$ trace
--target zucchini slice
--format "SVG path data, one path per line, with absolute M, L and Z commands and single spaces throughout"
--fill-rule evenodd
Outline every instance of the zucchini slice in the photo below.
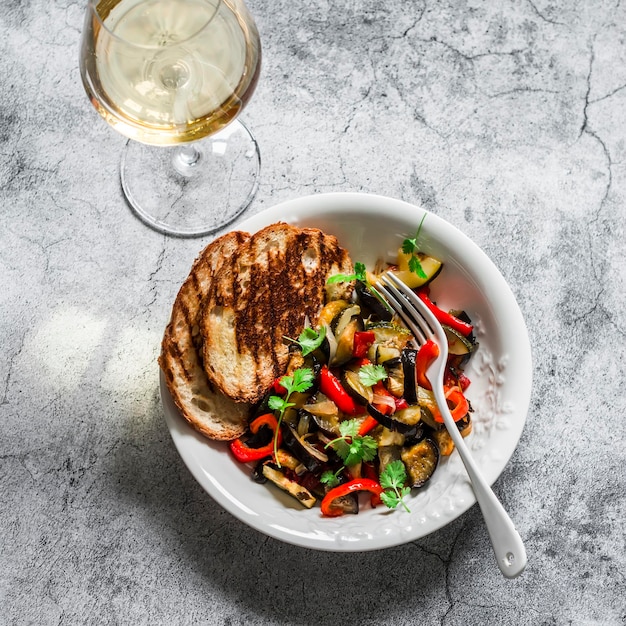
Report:
M 409 261 L 412 255 L 404 253 L 401 249 L 398 252 L 398 269 L 392 272 L 409 287 L 414 288 L 420 287 L 430 282 L 439 275 L 443 266 L 441 262 L 433 257 L 420 253 L 417 254 L 420 264 L 425 275 L 425 277 L 420 276 L 409 269 Z
M 450 355 L 463 356 L 468 355 L 475 350 L 476 344 L 451 327 L 447 325 L 442 324 L 442 327 L 446 335 L 448 342 L 448 350 Z

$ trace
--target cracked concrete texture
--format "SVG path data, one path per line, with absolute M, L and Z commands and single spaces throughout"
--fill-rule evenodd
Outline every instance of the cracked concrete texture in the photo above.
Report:
M 0 419 L 4 430 L 0 443 L 0 624 L 443 624 L 614 625 L 626 623 L 626 512 L 625 349 L 626 51 L 626 6 L 618 0 L 593 2 L 422 2 L 249 0 L 265 46 L 260 85 L 244 115 L 261 145 L 263 163 L 261 187 L 249 213 L 312 192 L 358 190 L 397 197 L 422 205 L 460 227 L 489 254 L 509 282 L 526 317 L 534 354 L 534 390 L 527 424 L 518 449 L 494 487 L 525 539 L 530 563 L 520 579 L 503 581 L 493 561 L 479 511 L 474 507 L 443 530 L 405 546 L 378 553 L 339 555 L 310 552 L 263 537 L 228 515 L 201 490 L 180 461 L 164 425 L 156 385 L 155 357 L 174 294 L 204 240 L 172 240 L 146 229 L 127 210 L 119 190 L 118 165 L 124 140 L 95 115 L 82 90 L 76 62 L 84 3 L 5 2 L 0 20 L 0 200 L 3 218 L 0 233 Z

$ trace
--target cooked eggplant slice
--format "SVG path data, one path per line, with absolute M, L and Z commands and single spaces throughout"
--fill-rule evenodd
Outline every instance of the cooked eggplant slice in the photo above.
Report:
M 439 450 L 436 443 L 431 439 L 427 438 L 412 446 L 401 450 L 401 458 L 404 463 L 406 468 L 410 486 L 416 488 L 423 486 L 430 478 L 433 474 L 438 464 L 439 458 Z
M 345 364 L 352 358 L 354 345 L 354 336 L 356 332 L 363 329 L 363 321 L 358 317 L 352 317 L 342 329 L 340 333 L 334 330 L 334 334 L 337 340 L 337 345 L 335 354 L 328 366 L 336 366 Z
M 382 321 L 390 321 L 393 317 L 393 311 L 388 308 L 372 293 L 365 283 L 361 281 L 356 281 L 356 292 L 359 300 L 363 307 L 367 309 L 371 313 L 372 317 L 376 317 Z
M 421 412 L 421 419 L 422 423 L 426 424 L 431 429 L 436 431 L 445 428 L 443 424 L 435 421 L 432 414 L 431 410 L 426 406 L 420 404 Z
M 355 493 L 352 493 L 336 498 L 332 501 L 331 509 L 340 509 L 343 514 L 358 514 L 359 510 L 358 495 Z
M 393 419 L 404 424 L 408 426 L 416 426 L 420 422 L 421 418 L 421 408 L 419 405 L 415 404 L 399 410 L 393 414 Z
M 416 360 L 418 351 L 411 348 L 404 348 L 401 352 L 401 360 L 404 378 L 404 397 L 409 404 L 416 404 L 418 401 L 417 382 L 416 373 Z
M 331 323 L 330 325 L 333 332 L 339 342 L 341 336 L 348 325 L 350 323 L 356 319 L 360 320 L 360 313 L 361 311 L 359 305 L 354 304 L 347 307 L 340 312 Z
M 364 405 L 373 402 L 374 397 L 374 393 L 371 387 L 362 384 L 358 371 L 351 369 L 345 369 L 342 376 L 342 383 L 345 389 L 353 398 L 357 403 Z
M 318 318 L 318 324 L 320 327 L 324 325 L 329 326 L 333 325 L 334 320 L 341 314 L 341 312 L 350 306 L 349 302 L 345 300 L 334 300 L 327 303 L 322 309 Z
M 400 358 L 396 357 L 384 362 L 384 366 L 387 373 L 387 377 L 386 386 L 389 392 L 397 398 L 404 396 L 404 369 Z
M 438 430 L 432 432 L 432 438 L 436 443 L 439 449 L 441 456 L 447 456 L 451 455 L 455 448 L 454 442 L 453 442 L 451 437 L 446 428 Z
M 262 467 L 263 476 L 284 491 L 295 498 L 307 508 L 312 508 L 316 502 L 316 498 L 304 487 L 295 481 L 290 479 L 286 476 L 281 471 L 274 468 L 267 464 Z
M 268 480 L 266 476 L 264 475 L 263 470 L 264 466 L 266 465 L 266 461 L 260 461 L 255 467 L 251 475 L 252 479 L 259 484 L 265 484 Z
M 324 464 L 328 462 L 328 456 L 319 450 L 303 437 L 300 437 L 294 427 L 288 424 L 283 424 L 281 429 L 283 436 L 283 446 L 290 452 L 310 471 L 315 472 L 321 470 Z
M 472 423 L 469 411 L 463 418 L 456 422 L 457 427 L 464 438 L 470 434 L 472 430 Z
M 403 446 L 405 442 L 405 436 L 402 434 L 379 425 L 372 431 L 372 435 L 376 441 L 380 449 L 381 447 L 394 446 Z
M 378 421 L 382 425 L 390 430 L 395 431 L 402 434 L 406 437 L 410 437 L 414 436 L 417 430 L 418 422 L 412 424 L 408 424 L 394 418 L 397 413 L 392 415 L 386 415 L 380 411 L 374 406 L 372 404 L 368 404 L 366 408 L 368 413 Z
M 397 347 L 377 343 L 373 343 L 368 350 L 368 357 L 372 362 L 385 365 L 390 361 L 395 361 L 400 355 L 400 351 Z
M 425 424 L 424 422 L 420 421 L 416 426 L 415 431 L 412 431 L 405 436 L 405 441 L 406 445 L 413 445 L 421 441 L 425 438 L 431 435 L 435 431 Z

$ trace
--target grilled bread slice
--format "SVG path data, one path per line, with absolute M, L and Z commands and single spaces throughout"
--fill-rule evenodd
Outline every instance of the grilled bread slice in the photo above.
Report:
M 165 331 L 159 362 L 169 390 L 176 405 L 185 419 L 197 430 L 211 439 L 232 440 L 242 435 L 246 427 L 249 407 L 245 404 L 235 403 L 213 387 L 208 381 L 202 365 L 200 348 L 201 340 L 198 325 L 198 320 L 202 302 L 206 296 L 218 270 L 250 236 L 245 232 L 231 232 L 215 240 L 206 247 L 195 260 L 189 275 L 181 287 L 175 300 L 170 321 Z
M 336 238 L 316 229 L 300 228 L 283 223 L 277 223 L 262 229 L 225 261 L 216 275 L 204 304 L 200 327 L 203 338 L 203 363 L 209 380 L 227 396 L 238 402 L 255 403 L 261 399 L 276 377 L 284 374 L 288 359 L 288 347 L 285 337 L 297 338 L 304 328 L 307 318 L 314 326 L 325 300 L 327 277 L 337 273 L 352 273 L 352 262 L 347 252 L 340 247 Z M 353 286 L 349 284 L 333 285 L 333 298 L 349 293 Z

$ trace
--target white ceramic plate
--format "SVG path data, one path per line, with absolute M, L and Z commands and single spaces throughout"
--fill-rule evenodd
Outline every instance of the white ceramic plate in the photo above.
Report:
M 475 503 L 475 498 L 457 452 L 443 460 L 425 488 L 414 491 L 407 501 L 411 513 L 379 507 L 362 511 L 357 515 L 328 519 L 321 516 L 319 507 L 306 511 L 294 499 L 272 486 L 257 484 L 251 480 L 249 469 L 232 460 L 225 444 L 209 441 L 190 428 L 178 412 L 161 377 L 161 393 L 167 425 L 182 459 L 201 486 L 230 513 L 259 531 L 286 542 L 314 549 L 334 551 L 360 551 L 386 548 L 420 538 L 448 524 Z M 531 353 L 526 326 L 513 294 L 499 271 L 478 246 L 456 228 L 433 214 L 427 213 L 420 238 L 420 249 L 444 261 L 444 269 L 432 286 L 432 297 L 444 308 L 464 308 L 472 318 L 480 346 L 466 371 L 472 381 L 467 393 L 473 407 L 473 431 L 466 441 L 490 485 L 496 480 L 514 452 L 522 432 L 530 400 L 532 372 Z M 254 216 L 236 227 L 251 233 L 279 220 L 300 226 L 317 227 L 338 237 L 340 244 L 349 250 L 353 259 L 372 267 L 378 258 L 393 260 L 403 239 L 414 234 L 425 210 L 401 201 L 379 196 L 354 193 L 337 193 L 310 196 L 283 203 Z

